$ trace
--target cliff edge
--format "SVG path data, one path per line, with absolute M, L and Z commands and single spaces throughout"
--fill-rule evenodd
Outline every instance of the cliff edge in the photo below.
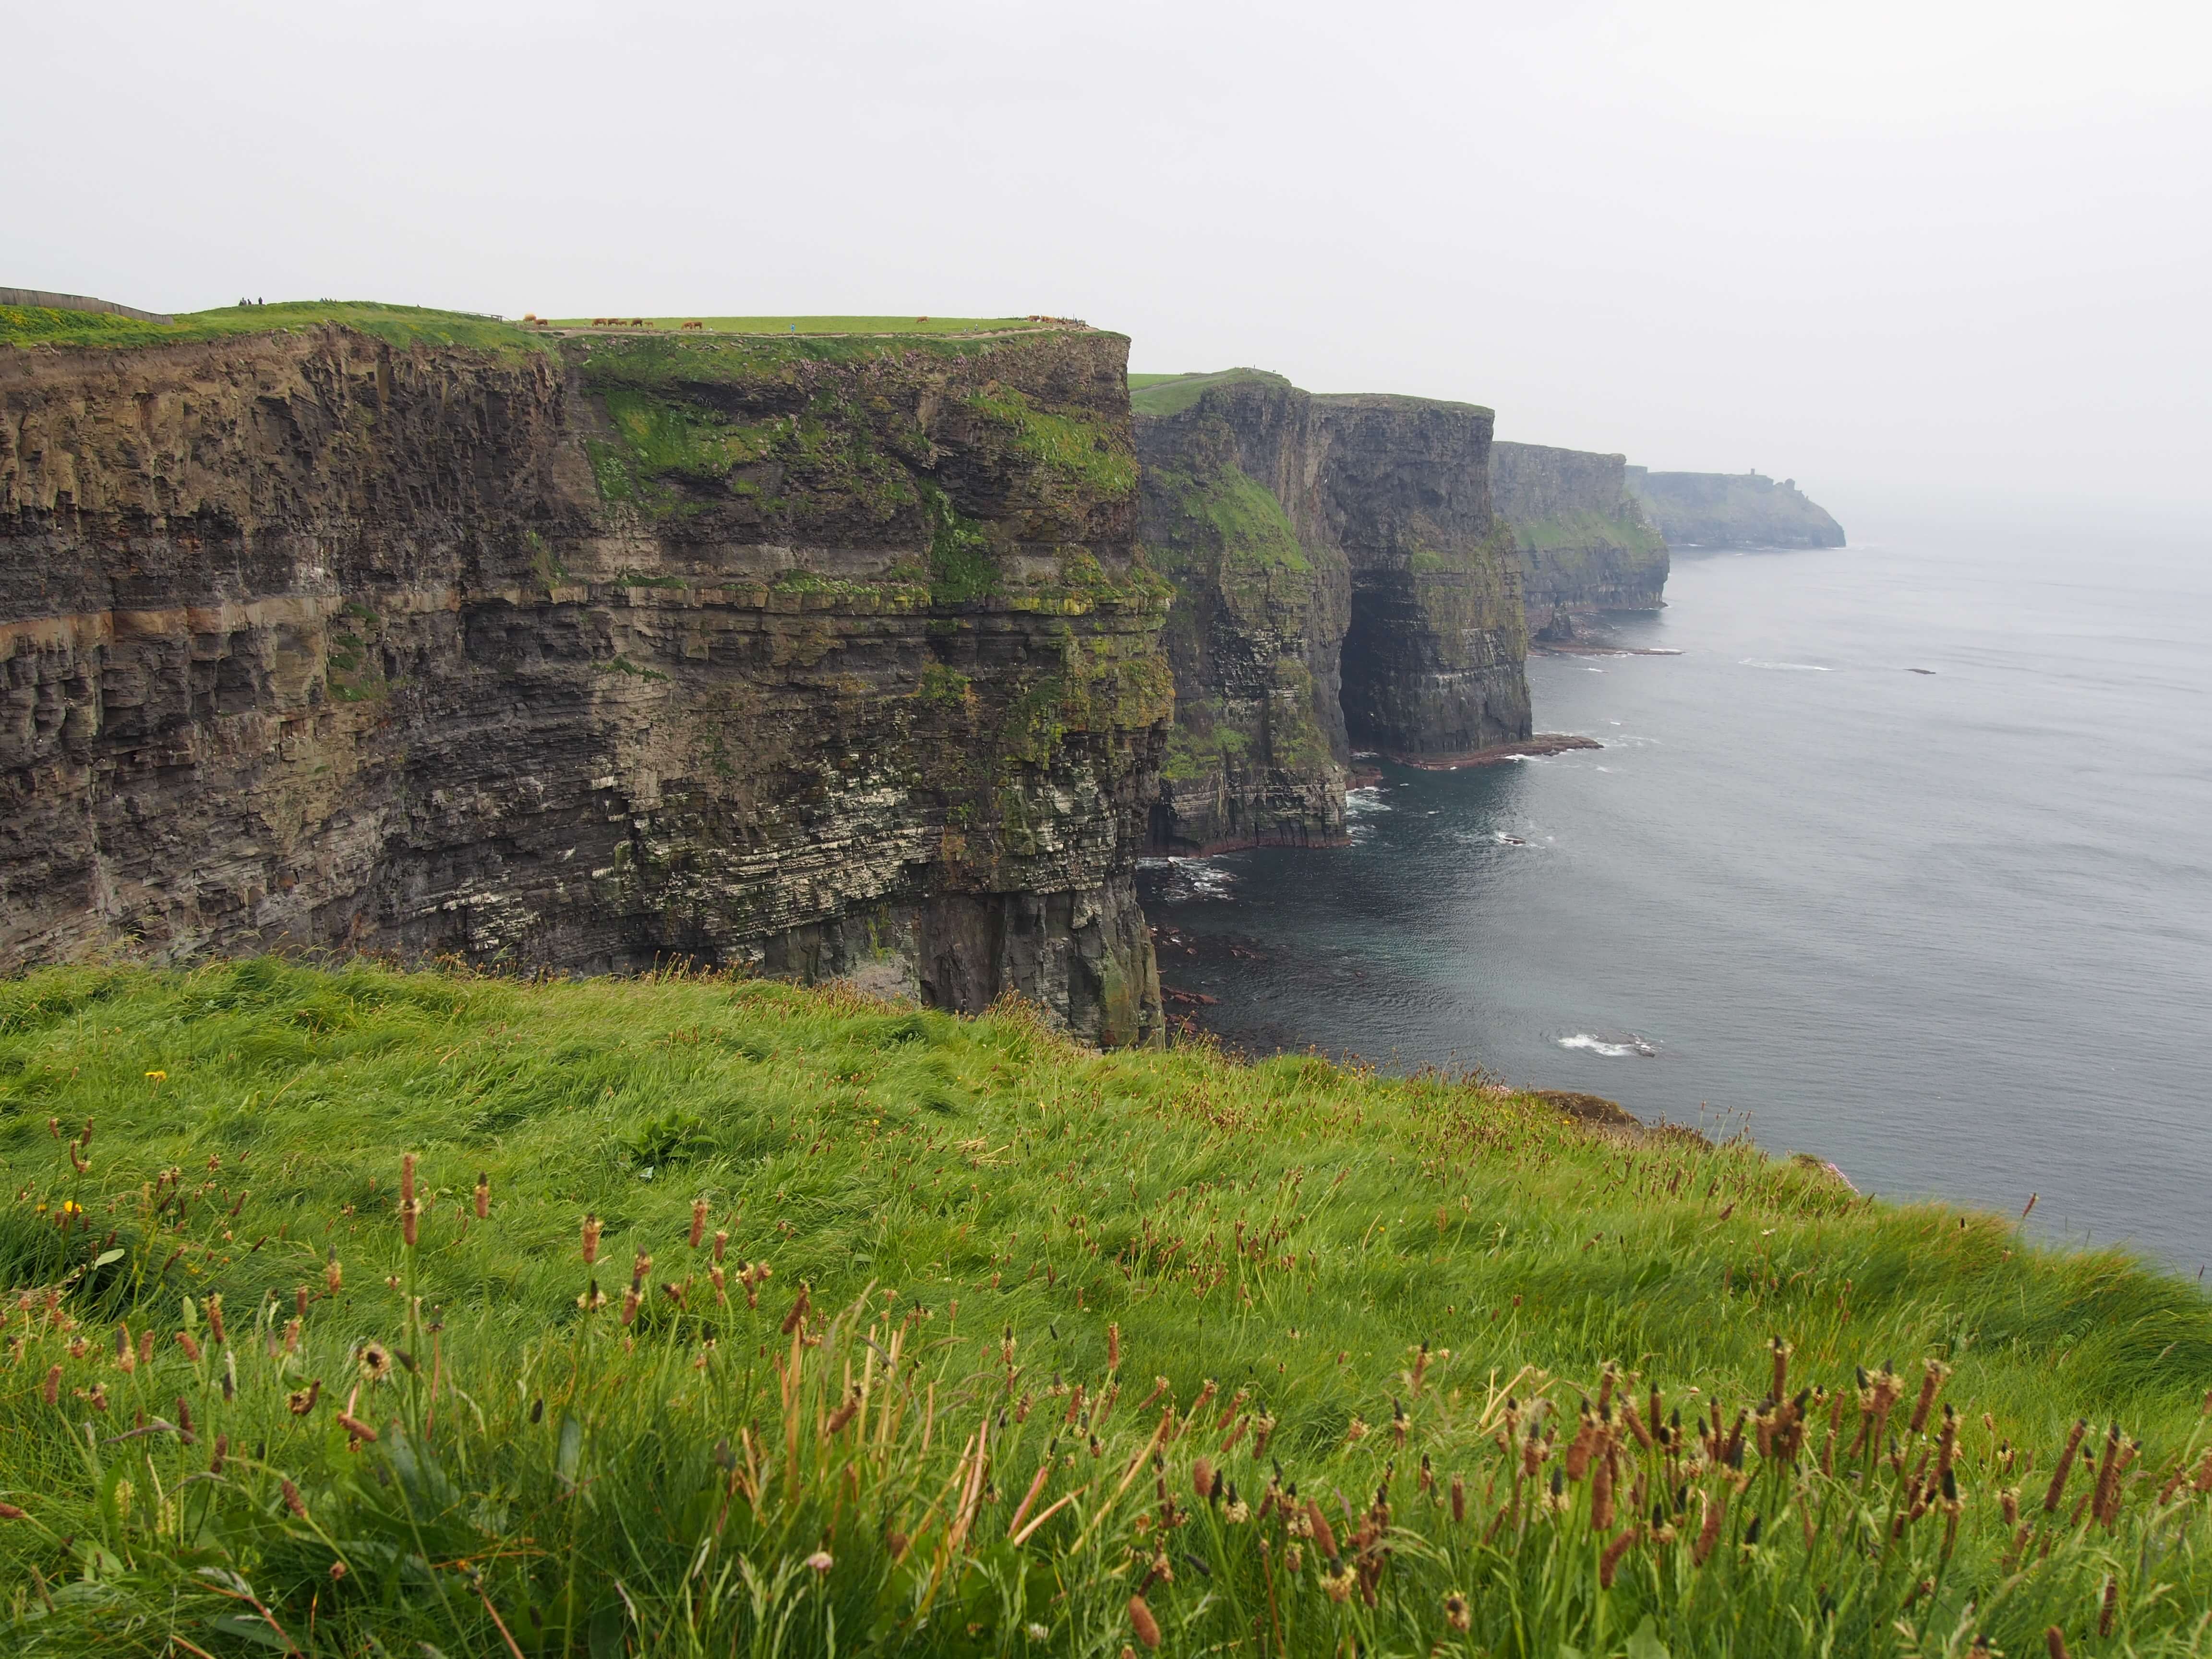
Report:
M 83 343 L 32 314 L 0 356 L 0 970 L 125 948 L 160 961 L 290 946 L 599 972 L 679 959 L 862 981 L 964 1011 L 1017 990 L 1099 1042 L 1144 1042 L 1159 1030 L 1158 976 L 1130 877 L 1167 736 L 1173 690 L 1159 640 L 1171 591 L 1137 555 L 1137 476 L 1119 336 L 1072 325 L 983 338 L 568 337 L 400 308 L 272 307 Z

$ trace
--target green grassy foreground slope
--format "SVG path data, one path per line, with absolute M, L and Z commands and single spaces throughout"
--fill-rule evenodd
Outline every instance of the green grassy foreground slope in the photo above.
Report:
M 1438 1077 L 1385 1081 L 1297 1056 L 1236 1066 L 1202 1049 L 1098 1054 L 1057 1038 L 1018 1007 L 967 1022 L 824 990 L 721 979 L 538 984 L 258 962 L 177 971 L 64 969 L 0 986 L 0 1144 L 12 1181 L 0 1225 L 8 1341 L 0 1383 L 0 1625 L 9 1652 L 182 1654 L 1076 1653 L 1735 1654 L 2042 1652 L 2051 1626 L 2074 1654 L 2203 1652 L 2212 1589 L 2202 1391 L 2212 1375 L 2212 1310 L 2198 1291 L 2117 1255 L 2045 1253 L 1993 1218 L 1861 1200 L 1814 1170 L 1678 1136 L 1613 1139 L 1495 1090 Z

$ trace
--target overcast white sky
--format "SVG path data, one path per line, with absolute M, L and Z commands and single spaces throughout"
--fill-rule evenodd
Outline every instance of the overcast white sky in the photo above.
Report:
M 1316 390 L 1400 390 L 1492 404 L 1503 436 L 1624 452 L 1652 466 L 1790 474 L 1849 520 L 1855 503 L 2124 500 L 2175 510 L 2212 502 L 2212 3 L 1949 0 L 1418 3 L 797 3 L 108 1 L 11 9 L 0 137 L 10 161 L 0 280 L 179 310 L 263 296 L 375 298 L 499 312 L 1073 313 L 1132 334 L 1136 369 L 1268 366 Z

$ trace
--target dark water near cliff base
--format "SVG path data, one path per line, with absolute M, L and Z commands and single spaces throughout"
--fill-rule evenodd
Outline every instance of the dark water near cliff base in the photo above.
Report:
M 2172 541 L 1904 533 L 1840 551 L 1677 556 L 1665 613 L 1611 621 L 1620 642 L 1684 654 L 1531 660 L 1539 729 L 1587 732 L 1607 748 L 1453 775 L 1388 769 L 1380 789 L 1357 799 L 1358 844 L 1336 852 L 1261 849 L 1145 872 L 1167 984 L 1219 998 L 1201 1019 L 1243 1047 L 1346 1049 L 1393 1066 L 1473 1062 L 1513 1081 L 1606 1094 L 1646 1118 L 1733 1115 L 1769 1149 L 1816 1151 L 1869 1191 L 1946 1197 L 2014 1212 L 2037 1191 L 2036 1222 L 2075 1241 L 2129 1242 L 2191 1272 L 2212 1257 L 2212 549 Z

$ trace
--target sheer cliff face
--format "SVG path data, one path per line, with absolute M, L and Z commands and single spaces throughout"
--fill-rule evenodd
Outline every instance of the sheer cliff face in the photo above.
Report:
M 1460 754 L 1528 737 L 1529 725 L 1518 574 L 1491 517 L 1486 467 L 1491 416 L 1468 406 L 1387 397 L 1314 398 L 1273 375 L 1236 371 L 1147 387 L 1137 397 L 1146 547 L 1178 590 L 1167 638 L 1177 688 L 1176 723 L 1151 830 L 1154 847 L 1181 851 L 1234 845 L 1332 843 L 1344 839 L 1344 780 L 1354 746 L 1419 758 Z
M 1533 631 L 1554 626 L 1560 613 L 1661 608 L 1669 564 L 1666 542 L 1629 486 L 1625 457 L 1499 441 L 1492 449 L 1492 496 L 1496 513 L 1510 526 L 1522 563 L 1527 616 Z
M 1157 974 L 1129 878 L 1170 719 L 1172 685 L 1158 644 L 1168 590 L 1134 559 L 1136 481 L 1118 337 L 1077 331 L 969 343 L 572 339 L 544 349 L 400 349 L 343 328 L 130 350 L 0 350 L 0 968 L 128 946 L 161 960 L 273 947 L 364 949 L 584 970 L 626 969 L 671 957 L 862 981 L 963 1009 L 1018 990 L 1104 1042 L 1143 1041 L 1158 1028 Z
M 1638 466 L 1628 470 L 1629 483 L 1670 544 L 1680 547 L 1739 547 L 1796 548 L 1840 547 L 1846 544 L 1844 529 L 1827 512 L 1805 496 L 1790 479 L 1778 483 L 1754 472 L 1737 475 L 1651 471 Z
M 1197 401 L 1164 417 L 1138 416 L 1137 434 L 1143 475 L 1143 535 L 1149 558 L 1176 585 L 1166 641 L 1176 687 L 1176 721 L 1151 825 L 1153 845 L 1180 851 L 1238 845 L 1339 844 L 1345 839 L 1344 785 L 1348 748 L 1340 696 L 1340 649 L 1348 619 L 1349 588 L 1342 551 L 1328 538 L 1315 482 L 1312 399 L 1274 375 L 1224 376 Z
M 1528 738 L 1532 729 L 1524 669 L 1527 641 L 1519 576 L 1510 539 L 1492 514 L 1488 466 L 1493 416 L 1488 409 L 1401 397 L 1317 397 L 1313 404 L 1325 459 L 1317 477 L 1328 531 L 1346 557 L 1352 585 L 1351 621 L 1343 647 L 1343 707 L 1352 744 L 1409 758 L 1450 757 Z

